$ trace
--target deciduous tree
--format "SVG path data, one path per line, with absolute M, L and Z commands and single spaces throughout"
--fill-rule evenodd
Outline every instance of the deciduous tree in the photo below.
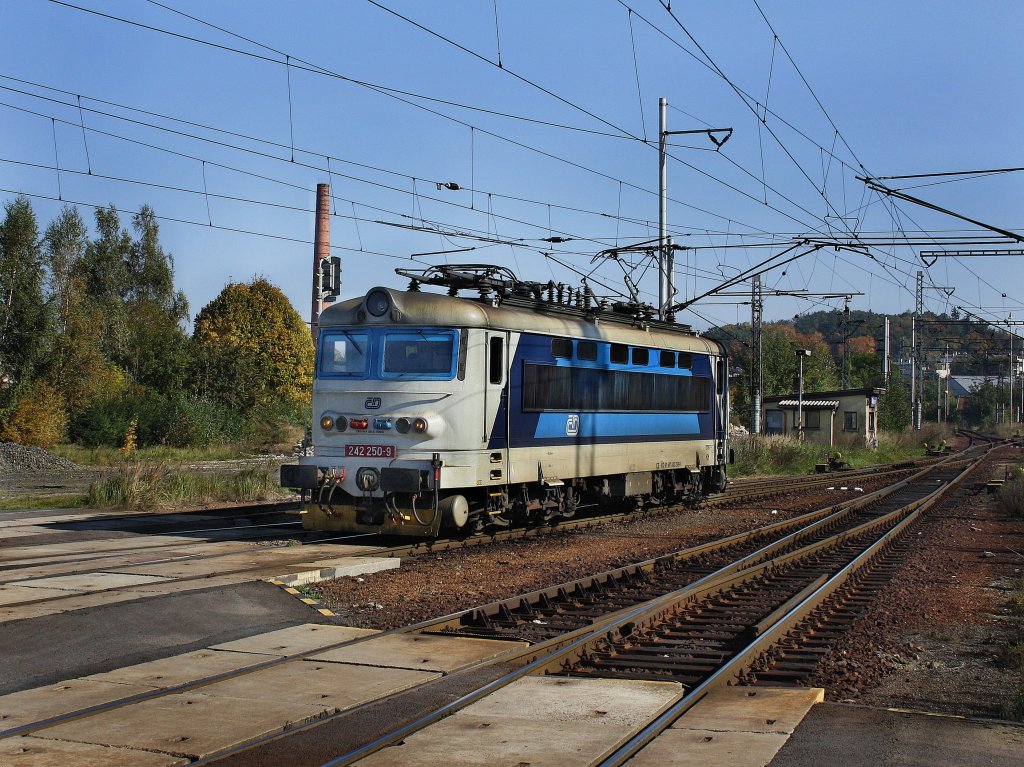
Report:
M 193 339 L 195 367 L 194 380 L 198 393 L 210 396 L 228 406 L 256 415 L 267 413 L 286 413 L 302 416 L 310 401 L 313 375 L 314 351 L 308 328 L 280 290 L 264 278 L 258 278 L 249 283 L 228 284 L 215 299 L 196 315 Z

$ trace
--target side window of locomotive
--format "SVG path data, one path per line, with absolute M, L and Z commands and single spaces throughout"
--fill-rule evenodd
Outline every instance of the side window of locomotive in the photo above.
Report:
M 562 338 L 552 338 L 551 352 L 553 357 L 558 358 L 572 358 L 572 344 L 571 340 Z
M 667 368 L 674 368 L 676 365 L 676 357 L 674 352 L 670 351 L 660 351 L 659 360 L 660 367 Z
M 382 378 L 404 378 L 451 379 L 455 374 L 455 340 L 454 333 L 450 331 L 435 332 L 426 331 L 386 333 L 384 337 L 382 368 Z
M 369 346 L 369 336 L 363 333 L 328 331 L 322 336 L 320 352 L 319 373 L 328 376 L 365 376 L 367 369 Z
M 577 358 L 582 361 L 595 361 L 597 358 L 597 343 L 590 341 L 579 341 L 577 344 Z
M 504 339 L 497 336 L 490 337 L 489 348 L 489 382 L 492 384 L 502 384 L 504 375 Z
M 609 359 L 611 363 L 622 364 L 627 364 L 629 359 L 628 346 L 621 344 L 616 344 L 612 343 L 610 347 Z
M 725 358 L 718 358 L 716 367 L 717 389 L 719 395 L 723 395 L 726 391 L 728 376 L 727 362 Z
M 645 348 L 632 348 L 632 364 L 638 366 L 647 366 L 649 363 L 649 350 Z
M 692 369 L 692 354 L 688 352 L 679 352 L 678 357 L 678 367 L 681 369 Z

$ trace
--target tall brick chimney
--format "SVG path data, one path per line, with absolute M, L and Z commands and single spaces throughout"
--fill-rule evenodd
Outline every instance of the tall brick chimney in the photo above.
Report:
M 320 265 L 321 259 L 330 259 L 330 195 L 329 184 L 319 183 L 317 187 L 317 196 L 314 243 L 312 283 L 312 302 L 310 327 L 313 340 L 317 340 L 319 315 L 322 309 L 321 292 L 321 276 Z

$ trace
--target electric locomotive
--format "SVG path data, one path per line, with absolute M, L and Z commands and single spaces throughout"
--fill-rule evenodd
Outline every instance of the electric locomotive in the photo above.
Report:
M 653 319 L 650 308 L 634 303 L 612 305 L 596 301 L 588 288 L 522 282 L 499 266 L 436 266 L 421 272 L 397 270 L 412 281 L 407 292 L 376 286 L 363 297 L 335 304 L 320 316 L 313 395 L 312 454 L 281 468 L 281 485 L 301 491 L 305 529 L 434 537 L 443 530 L 468 534 L 519 523 L 550 523 L 569 518 L 583 507 L 691 502 L 725 488 L 729 412 L 727 355 L 724 346 L 679 324 Z M 422 284 L 447 286 L 448 295 L 420 291 Z M 469 298 L 458 297 L 466 289 L 476 294 Z

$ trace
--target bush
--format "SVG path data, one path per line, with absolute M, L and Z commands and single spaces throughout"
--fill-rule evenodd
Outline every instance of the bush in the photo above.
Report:
M 241 441 L 249 436 L 251 428 L 244 418 L 222 405 L 210 399 L 199 397 L 190 397 L 182 395 L 171 400 L 169 404 L 169 420 L 166 444 L 175 447 L 207 447 L 213 445 Z
M 824 459 L 830 451 L 829 447 L 807 442 L 801 443 L 792 437 L 774 436 L 753 436 L 745 439 L 734 439 L 733 444 L 735 451 L 735 464 L 730 473 L 736 475 L 808 473 L 813 470 L 816 463 Z
M 67 416 L 62 398 L 54 386 L 42 380 L 37 380 L 31 384 L 19 400 L 9 420 L 0 432 L 0 441 L 8 441 L 47 449 L 63 439 L 67 425 Z
M 182 394 L 166 397 L 152 390 L 142 389 L 124 395 L 95 402 L 71 422 L 70 436 L 73 441 L 89 447 L 107 446 L 121 447 L 132 423 L 136 421 L 136 444 L 140 447 L 167 445 L 174 447 L 203 447 L 242 440 L 249 435 L 250 427 L 244 419 L 224 406 L 211 400 Z
M 1017 468 L 1011 475 L 1009 479 L 1005 482 L 996 495 L 996 502 L 999 509 L 1012 517 L 1024 517 L 1024 472 Z

